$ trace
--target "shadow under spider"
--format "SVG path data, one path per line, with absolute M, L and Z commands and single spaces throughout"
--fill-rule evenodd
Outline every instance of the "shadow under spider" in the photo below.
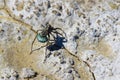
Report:
M 44 62 L 48 59 L 46 58 L 49 58 L 52 53 L 51 52 L 54 51 L 61 49 L 64 49 L 65 48 L 63 43 L 67 42 L 67 38 L 66 40 L 65 37 L 60 37 L 58 34 L 55 39 L 54 43 L 46 47 L 46 51 L 49 50 L 50 51 L 49 53 L 45 52 L 46 53 L 45 57 Z
M 63 43 L 67 42 L 67 38 L 66 40 L 65 37 L 60 37 L 62 36 L 57 35 L 55 39 L 55 40 L 54 44 L 50 45 L 46 47 L 49 51 L 53 51 L 58 50 L 64 48 L 64 44 Z

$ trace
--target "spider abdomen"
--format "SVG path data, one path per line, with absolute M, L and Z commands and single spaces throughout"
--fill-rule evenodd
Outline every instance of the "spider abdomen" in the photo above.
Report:
M 48 40 L 47 36 L 42 36 L 39 34 L 37 34 L 37 40 L 40 42 L 44 43 L 48 41 Z

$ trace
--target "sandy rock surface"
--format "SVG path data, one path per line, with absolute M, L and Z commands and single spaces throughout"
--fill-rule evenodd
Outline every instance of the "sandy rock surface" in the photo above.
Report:
M 120 69 L 119 71 L 120 65 L 120 0 L 0 0 L 0 80 L 120 80 Z M 54 40 L 53 43 L 46 46 L 47 42 L 43 43 L 34 38 L 37 36 L 37 30 L 43 30 L 50 26 L 54 28 L 60 28 L 56 30 L 51 34 L 50 33 L 50 40 Z M 38 50 L 32 51 L 41 47 L 41 46 L 45 46 Z M 40 36 L 39 40 L 40 39 L 44 40 Z M 47 38 L 49 37 L 48 34 Z

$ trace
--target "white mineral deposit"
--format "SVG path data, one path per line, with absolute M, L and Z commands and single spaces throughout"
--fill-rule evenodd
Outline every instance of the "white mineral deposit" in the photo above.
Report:
M 0 80 L 120 80 L 120 0 L 0 0 Z

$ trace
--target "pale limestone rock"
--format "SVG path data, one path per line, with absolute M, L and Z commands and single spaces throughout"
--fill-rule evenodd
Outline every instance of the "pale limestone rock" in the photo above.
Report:
M 119 80 L 120 76 L 120 69 L 119 71 L 120 63 L 120 7 L 120 1 L 118 0 L 89 0 L 5 0 L 5 4 L 3 0 L 0 0 L 0 57 L 0 71 L 6 66 L 10 66 L 19 70 L 20 72 L 22 69 L 22 74 L 18 74 L 23 78 L 27 78 L 34 77 L 35 75 L 34 69 L 38 71 L 39 74 L 43 74 L 45 76 L 40 76 L 33 79 L 38 80 L 40 79 L 43 80 L 96 80 Z M 33 54 L 29 55 L 31 49 L 31 45 L 34 38 L 36 36 L 35 31 L 44 28 L 40 25 L 45 25 L 48 21 L 51 26 L 57 28 L 61 28 L 66 33 L 66 37 L 67 41 L 65 41 L 61 38 L 57 38 L 56 45 L 64 47 L 67 49 L 54 49 L 50 51 L 50 49 L 47 50 L 47 56 L 45 56 L 45 49 L 46 47 L 36 51 Z M 2 73 L 2 77 L 6 80 L 8 79 L 15 80 L 14 76 L 12 76 L 11 72 L 8 68 L 5 73 L 6 74 Z M 35 43 L 33 44 L 34 48 L 38 48 L 43 45 L 35 39 Z M 25 68 L 32 66 L 33 70 Z M 2 7 L 5 6 L 5 8 Z M 59 32 L 62 33 L 64 32 Z
M 23 68 L 21 72 L 21 78 L 26 79 L 32 78 L 36 76 L 38 74 L 36 72 L 31 69 L 27 68 Z

